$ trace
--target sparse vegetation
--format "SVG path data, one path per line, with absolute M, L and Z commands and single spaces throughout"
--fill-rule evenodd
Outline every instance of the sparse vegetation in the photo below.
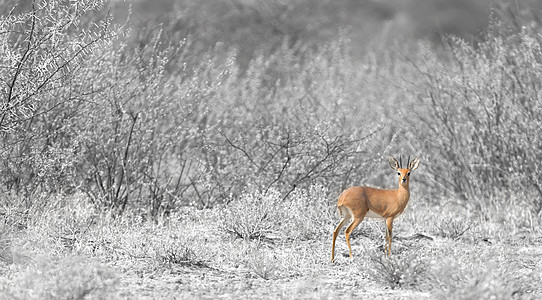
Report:
M 137 1 L 128 20 L 115 13 L 129 11 L 124 2 L 44 0 L 24 1 L 0 0 L 0 298 L 13 299 L 260 298 L 321 298 L 532 299 L 542 297 L 542 223 L 541 149 L 542 111 L 542 41 L 539 17 L 497 0 L 485 31 L 472 39 L 449 34 L 441 40 L 403 37 L 392 17 L 361 44 L 352 31 L 334 28 L 330 19 L 346 24 L 350 9 L 371 10 L 384 18 L 395 13 L 395 2 L 365 1 L 226 1 L 218 5 L 213 1 L 164 1 L 160 20 L 142 15 L 146 1 Z M 332 231 L 339 217 L 335 208 L 338 193 L 348 186 L 362 184 L 394 187 L 384 156 L 388 154 L 420 156 L 420 168 L 411 178 L 411 200 L 403 216 L 395 222 L 392 259 L 383 256 L 383 223 L 365 220 L 353 236 L 354 260 L 350 261 L 343 235 L 337 241 L 336 264 L 329 263 Z

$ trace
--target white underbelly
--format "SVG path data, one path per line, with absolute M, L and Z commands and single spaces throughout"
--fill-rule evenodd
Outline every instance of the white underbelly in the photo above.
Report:
M 369 210 L 366 215 L 367 218 L 383 218 L 382 216 L 370 210 Z

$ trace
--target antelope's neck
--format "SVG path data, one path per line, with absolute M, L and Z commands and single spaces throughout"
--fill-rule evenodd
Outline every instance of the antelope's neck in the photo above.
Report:
M 400 184 L 398 190 L 397 190 L 399 202 L 403 203 L 405 206 L 408 201 L 409 201 L 409 197 L 410 195 L 408 185 L 406 187 Z

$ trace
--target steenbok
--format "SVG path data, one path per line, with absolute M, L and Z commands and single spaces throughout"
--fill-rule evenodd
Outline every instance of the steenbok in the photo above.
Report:
M 402 168 L 402 162 L 399 163 L 395 158 L 390 156 L 389 163 L 392 169 L 396 170 L 399 178 L 399 187 L 395 190 L 387 190 L 368 187 L 361 187 L 357 186 L 351 187 L 342 192 L 338 200 L 337 206 L 342 218 L 333 233 L 333 239 L 331 261 L 334 262 L 335 243 L 338 233 L 347 222 L 352 219 L 352 221 L 345 231 L 345 235 L 351 259 L 352 253 L 350 242 L 350 236 L 352 232 L 366 216 L 372 218 L 382 218 L 386 220 L 386 243 L 385 250 L 388 256 L 391 256 L 392 228 L 393 219 L 403 212 L 409 200 L 409 179 L 412 171 L 418 167 L 420 159 L 416 158 L 410 162 L 410 156 L 407 164 L 407 168 Z

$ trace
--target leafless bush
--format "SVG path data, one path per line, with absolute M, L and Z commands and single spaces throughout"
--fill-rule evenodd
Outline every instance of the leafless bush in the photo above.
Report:
M 537 133 L 542 126 L 540 94 L 542 73 L 540 71 L 542 42 L 539 35 L 526 29 L 516 32 L 494 19 L 482 41 L 473 45 L 454 37 L 449 38 L 449 60 L 443 60 L 428 48 L 419 55 L 417 66 L 427 83 L 416 94 L 419 113 L 412 125 L 415 130 L 414 134 L 420 142 L 420 147 L 429 155 L 438 159 L 429 163 L 429 168 L 440 188 L 447 187 L 465 199 L 470 199 L 467 203 L 481 209 L 489 195 L 506 191 L 512 194 L 530 191 L 533 208 L 537 213 L 542 210 L 541 198 L 540 165 L 542 142 Z
M 119 46 L 112 41 L 108 44 L 113 51 L 103 49 L 88 58 L 95 63 L 89 66 L 88 79 L 91 88 L 97 91 L 89 100 L 89 105 L 84 108 L 84 121 L 77 124 L 78 131 L 82 132 L 78 139 L 83 156 L 79 166 L 83 181 L 82 187 L 90 196 L 97 205 L 114 209 L 121 213 L 128 205 L 144 207 L 151 216 L 155 216 L 172 206 L 186 188 L 182 180 L 190 167 L 183 155 L 183 149 L 177 145 L 187 138 L 182 127 L 186 113 L 182 103 L 174 102 L 175 89 L 164 76 L 165 55 L 154 43 L 135 52 L 125 48 L 126 44 L 121 42 Z
M 74 120 L 74 112 L 81 103 L 81 97 L 89 91 L 76 88 L 77 74 L 81 71 L 86 56 L 108 38 L 108 28 L 110 19 L 106 17 L 100 22 L 88 23 L 87 16 L 103 7 L 103 1 L 83 1 L 66 3 L 62 1 L 33 1 L 29 11 L 4 15 L 0 19 L 0 77 L 3 83 L 0 89 L 0 137 L 2 161 L 2 181 L 4 189 L 17 194 L 28 195 L 38 190 L 50 191 L 56 192 L 67 186 L 73 186 L 72 178 L 73 174 L 68 166 L 76 159 L 70 126 Z

